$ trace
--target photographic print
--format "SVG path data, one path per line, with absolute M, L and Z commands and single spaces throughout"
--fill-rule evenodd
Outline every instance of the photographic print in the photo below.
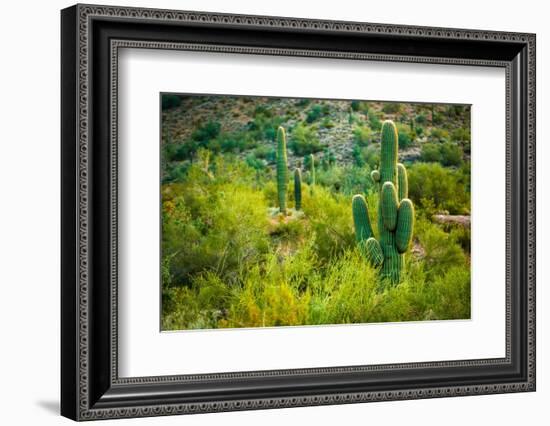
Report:
M 161 330 L 174 330 L 297 326 L 470 319 L 470 105 L 350 100 L 161 93 L 161 129 Z

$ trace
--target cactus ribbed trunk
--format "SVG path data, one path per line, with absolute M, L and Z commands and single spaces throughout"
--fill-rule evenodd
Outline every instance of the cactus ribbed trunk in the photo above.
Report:
M 399 283 L 404 262 L 403 254 L 408 248 L 412 239 L 414 220 L 414 208 L 412 203 L 408 198 L 408 183 L 406 169 L 402 164 L 397 163 L 398 155 L 398 136 L 396 127 L 392 121 L 384 121 L 381 132 L 381 160 L 380 169 L 372 172 L 371 176 L 375 182 L 380 182 L 378 213 L 378 223 L 379 237 L 377 241 L 373 236 L 365 199 L 360 195 L 354 195 L 352 202 L 352 206 L 356 237 L 361 251 L 370 263 L 376 266 L 381 265 L 381 277 L 388 279 L 393 283 Z
M 287 153 L 286 150 L 286 135 L 283 127 L 279 127 L 277 133 L 277 154 L 276 161 L 277 183 L 278 200 L 280 212 L 286 214 L 286 196 L 288 181 Z
M 301 209 L 302 192 L 301 191 L 301 172 L 299 168 L 294 169 L 294 192 L 295 204 L 295 208 L 297 211 Z
M 310 172 L 311 186 L 315 185 L 316 178 L 315 173 L 315 159 L 313 154 L 310 154 Z

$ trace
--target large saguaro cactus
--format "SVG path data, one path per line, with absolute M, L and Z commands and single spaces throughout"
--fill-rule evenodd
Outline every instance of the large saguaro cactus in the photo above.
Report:
M 281 213 L 286 214 L 286 196 L 288 181 L 287 153 L 286 148 L 286 135 L 283 127 L 279 127 L 277 133 L 276 174 L 277 172 L 277 188 L 279 207 Z
M 378 214 L 378 222 L 379 240 L 375 239 L 370 222 L 366 200 L 362 195 L 355 195 L 352 200 L 352 207 L 356 238 L 359 248 L 367 260 L 374 266 L 381 266 L 381 276 L 388 279 L 393 283 L 399 283 L 403 264 L 403 253 L 407 251 L 412 238 L 414 219 L 414 207 L 408 196 L 408 184 L 406 168 L 398 162 L 398 136 L 396 126 L 392 121 L 388 120 L 383 123 L 381 131 L 381 152 L 380 169 L 370 173 L 373 180 L 380 183 Z

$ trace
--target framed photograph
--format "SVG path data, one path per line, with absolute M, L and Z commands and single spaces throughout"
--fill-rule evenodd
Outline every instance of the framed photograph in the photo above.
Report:
M 535 391 L 535 35 L 518 33 L 85 5 L 77 5 L 61 11 L 62 87 L 62 340 L 61 413 L 69 419 L 84 420 Z

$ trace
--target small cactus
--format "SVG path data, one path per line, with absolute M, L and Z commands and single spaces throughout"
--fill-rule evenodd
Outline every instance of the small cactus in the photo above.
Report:
M 277 173 L 277 188 L 279 208 L 281 213 L 286 214 L 286 195 L 288 183 L 288 170 L 287 163 L 286 140 L 285 132 L 283 127 L 279 127 L 277 133 L 276 171 Z
M 316 177 L 315 176 L 315 159 L 313 154 L 310 154 L 310 182 L 311 186 L 314 186 Z
M 301 209 L 302 192 L 301 191 L 301 172 L 299 168 L 294 169 L 294 192 L 295 204 L 295 208 L 297 211 Z
M 352 209 L 357 243 L 362 254 L 374 266 L 382 266 L 381 271 L 382 278 L 387 278 L 393 283 L 399 283 L 403 266 L 403 253 L 408 250 L 412 238 L 414 222 L 414 208 L 412 201 L 408 199 L 408 186 L 407 173 L 405 167 L 397 162 L 398 146 L 398 134 L 394 123 L 389 120 L 383 123 L 381 133 L 381 160 L 380 169 L 372 171 L 371 176 L 374 181 L 381 184 L 379 190 L 378 223 L 379 239 L 375 239 L 370 222 L 366 200 L 362 195 L 355 195 L 352 200 Z

